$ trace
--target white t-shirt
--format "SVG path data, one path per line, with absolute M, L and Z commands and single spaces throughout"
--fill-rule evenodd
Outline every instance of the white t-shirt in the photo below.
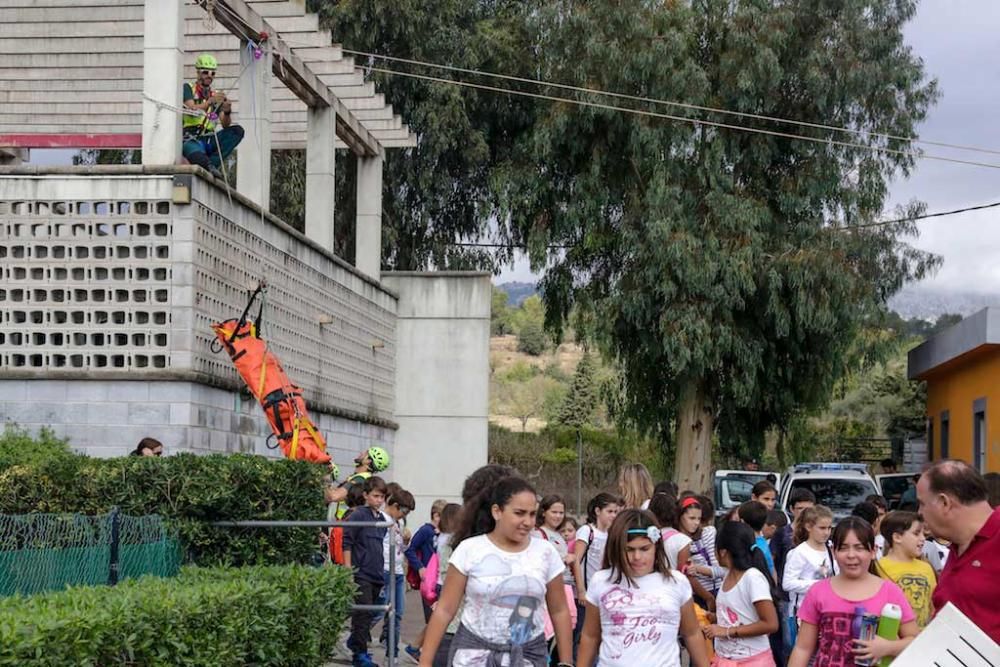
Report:
M 663 529 L 663 539 L 666 555 L 671 569 L 677 569 L 678 565 L 678 556 L 680 551 L 691 544 L 692 541 L 690 537 L 674 529 L 668 528 Z
M 773 601 L 769 584 L 765 576 L 758 569 L 754 568 L 746 571 L 733 588 L 728 591 L 721 588 L 716 598 L 717 612 L 717 624 L 724 628 L 757 623 L 761 619 L 754 605 L 757 601 Z M 752 637 L 734 637 L 730 639 L 720 638 L 715 639 L 715 650 L 720 656 L 730 659 L 743 659 L 762 653 L 770 648 L 769 640 L 767 635 Z
M 667 577 L 655 572 L 636 579 L 634 587 L 623 577 L 620 583 L 613 583 L 612 569 L 598 571 L 592 579 L 586 595 L 587 601 L 600 609 L 601 641 L 598 663 L 603 667 L 675 667 L 680 664 L 678 641 L 682 605 L 692 599 L 692 588 L 686 577 L 676 572 Z
M 578 528 L 576 536 L 578 542 L 589 544 L 582 564 L 583 576 L 587 581 L 587 586 L 596 573 L 602 569 L 604 553 L 608 536 L 606 532 L 598 529 L 594 526 L 588 524 Z
M 567 544 L 565 540 L 559 532 L 546 526 L 542 526 L 536 530 L 533 536 L 547 541 L 555 547 L 561 558 L 565 557 L 569 553 Z M 571 568 L 565 566 L 564 573 L 564 585 L 575 586 L 575 582 Z
M 403 528 L 400 522 L 395 533 L 391 531 L 387 530 L 383 541 L 383 571 L 389 573 L 389 547 L 391 536 L 394 534 L 396 539 L 395 569 L 398 576 L 404 574 L 404 565 L 405 559 L 403 545 L 402 532 Z M 392 521 L 391 517 L 383 512 L 382 514 L 384 521 Z
M 826 547 L 821 551 L 817 551 L 807 542 L 803 542 L 793 549 L 787 556 L 782 581 L 782 587 L 789 595 L 790 603 L 788 607 L 788 616 L 794 616 L 812 585 L 818 581 L 835 575 L 839 570 L 835 560 L 831 563 L 830 552 Z
M 449 564 L 467 577 L 461 621 L 472 633 L 489 642 L 499 644 L 524 643 L 542 634 L 544 630 L 545 595 L 547 584 L 563 574 L 564 564 L 555 548 L 543 539 L 530 539 L 526 548 L 519 552 L 508 552 L 498 548 L 485 534 L 464 540 L 452 553 Z M 477 667 L 485 664 L 489 651 L 464 649 L 457 651 L 453 665 L 459 667 Z

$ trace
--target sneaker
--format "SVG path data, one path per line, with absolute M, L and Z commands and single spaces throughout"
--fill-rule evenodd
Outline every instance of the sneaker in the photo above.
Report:
M 374 662 L 372 657 L 369 653 L 365 652 L 366 653 L 354 654 L 352 658 L 352 667 L 378 667 L 378 665 Z
M 219 168 L 213 165 L 209 167 L 209 171 L 214 178 L 221 180 L 225 180 L 224 174 L 222 172 Z
M 408 645 L 405 648 L 405 654 L 415 663 L 419 663 L 421 655 L 421 650 L 412 646 Z

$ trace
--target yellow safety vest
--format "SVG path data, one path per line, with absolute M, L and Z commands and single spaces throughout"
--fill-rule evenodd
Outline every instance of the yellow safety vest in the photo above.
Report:
M 210 118 L 185 114 L 182 117 L 183 127 L 185 131 L 192 130 L 200 130 L 200 134 L 211 134 L 215 132 L 216 121 Z M 200 104 L 211 98 L 212 90 L 207 90 L 208 97 L 199 97 L 199 93 L 204 92 L 197 83 L 189 84 L 194 95 L 194 102 Z
M 372 472 L 361 472 L 352 474 L 347 480 L 340 485 L 342 488 L 354 484 L 363 484 L 364 481 L 372 476 Z M 341 519 L 348 509 L 346 503 L 337 502 L 335 510 L 335 517 L 337 520 Z

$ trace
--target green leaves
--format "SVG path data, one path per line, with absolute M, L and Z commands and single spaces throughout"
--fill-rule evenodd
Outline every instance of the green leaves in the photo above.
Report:
M 312 568 L 294 565 L 238 568 L 187 568 L 175 579 L 148 578 L 126 581 L 115 587 L 78 587 L 57 593 L 0 599 L 0 666 L 30 664 L 39 666 L 88 665 L 111 667 L 117 665 L 242 667 L 246 665 L 319 666 L 330 656 L 353 601 L 354 587 L 350 570 L 337 567 Z
M 0 513 L 17 514 L 36 512 L 104 514 L 117 505 L 123 513 L 138 516 L 160 514 L 178 535 L 187 561 L 199 564 L 242 564 L 306 562 L 317 548 L 314 530 L 300 528 L 273 530 L 215 528 L 207 524 L 212 521 L 251 519 L 296 519 L 313 520 L 325 517 L 321 466 L 300 461 L 272 460 L 250 455 L 207 455 L 180 454 L 167 457 L 132 457 L 98 459 L 75 455 L 64 455 L 0 471 Z
M 592 311 L 595 339 L 623 371 L 623 419 L 665 439 L 674 427 L 681 395 L 692 386 L 705 390 L 699 429 L 719 426 L 725 448 L 760 447 L 767 427 L 786 423 L 797 410 L 823 404 L 835 381 L 852 367 L 852 341 L 901 285 L 934 269 L 936 259 L 905 244 L 915 230 L 911 223 L 846 233 L 836 228 L 869 221 L 883 212 L 890 179 L 914 167 L 912 156 L 710 127 L 565 104 L 540 105 L 535 123 L 515 144 L 500 187 L 506 234 L 529 247 L 535 268 L 547 267 L 542 287 L 550 326 L 558 332 L 574 308 Z M 530 24 L 537 45 L 537 78 L 584 87 L 910 137 L 937 95 L 936 84 L 926 79 L 922 64 L 903 43 L 902 26 L 914 15 L 914 1 L 854 0 L 649 3 L 642 0 L 599 3 L 570 1 L 541 3 Z M 616 104 L 872 146 L 910 150 L 907 142 L 800 127 L 617 99 Z M 694 445 L 689 433 L 677 433 L 681 445 Z M 548 253 L 547 245 L 568 245 L 566 252 Z

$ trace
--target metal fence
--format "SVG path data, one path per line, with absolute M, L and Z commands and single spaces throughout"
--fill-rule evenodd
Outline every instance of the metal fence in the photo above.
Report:
M 395 576 L 396 554 L 394 532 L 399 529 L 396 523 L 388 521 L 377 522 L 355 521 L 335 521 L 251 520 L 242 521 L 224 521 L 212 522 L 211 525 L 218 527 L 243 528 L 260 528 L 265 529 L 307 527 L 322 528 L 345 527 L 349 526 L 358 528 L 367 527 L 387 528 L 390 533 L 389 538 L 392 546 L 389 551 L 388 571 Z M 352 605 L 353 611 L 364 611 L 381 612 L 385 614 L 384 621 L 387 625 L 387 667 L 396 667 L 397 659 L 395 653 L 396 637 L 400 629 L 396 627 L 395 610 L 397 604 L 394 585 L 389 585 L 387 593 L 387 604 L 383 605 Z
M 181 559 L 179 544 L 168 534 L 161 517 L 155 515 L 136 517 L 122 514 L 116 509 L 109 514 L 94 516 L 75 514 L 46 514 L 0 515 L 0 596 L 18 594 L 27 595 L 63 589 L 72 585 L 114 585 L 121 579 L 149 574 L 166 577 L 176 575 L 179 570 Z

